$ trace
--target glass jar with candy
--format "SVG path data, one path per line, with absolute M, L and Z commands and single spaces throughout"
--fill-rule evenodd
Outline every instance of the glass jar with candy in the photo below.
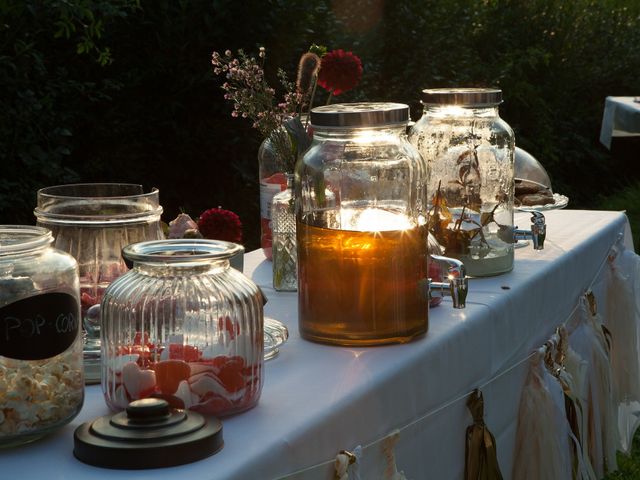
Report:
M 230 266 L 229 260 L 242 249 L 239 245 L 226 242 L 200 239 L 178 239 L 136 243 L 123 248 L 123 257 L 133 263 L 133 269 L 117 279 L 107 288 L 101 305 L 102 323 L 101 337 L 102 351 L 102 387 L 108 406 L 115 410 L 125 409 L 132 400 L 150 397 L 165 398 L 173 407 L 191 409 L 202 413 L 223 416 L 249 409 L 256 404 L 260 396 L 263 380 L 263 298 L 259 289 L 252 281 Z

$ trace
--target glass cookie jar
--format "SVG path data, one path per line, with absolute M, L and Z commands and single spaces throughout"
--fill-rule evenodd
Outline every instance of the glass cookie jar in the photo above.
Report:
M 331 104 L 311 111 L 311 122 L 314 132 L 313 143 L 296 165 L 295 183 L 298 280 L 299 330 L 303 338 L 324 343 L 360 346 L 408 342 L 428 329 L 427 256 L 427 165 L 405 136 L 410 111 L 407 105 L 392 103 Z
M 37 224 L 51 230 L 55 238 L 55 247 L 72 255 L 78 262 L 80 279 L 82 316 L 85 333 L 84 356 L 85 380 L 89 383 L 98 383 L 100 379 L 100 317 L 99 306 L 104 291 L 110 282 L 128 270 L 121 254 L 122 248 L 131 243 L 164 238 L 160 222 L 162 208 L 159 204 L 159 191 L 155 189 L 145 193 L 141 185 L 133 184 L 92 183 L 54 186 L 38 190 L 36 213 Z
M 514 252 L 513 248 L 514 236 L 513 218 L 514 206 L 514 132 L 499 116 L 498 107 L 502 100 L 501 90 L 486 88 L 453 88 L 449 89 L 428 89 L 423 91 L 424 114 L 410 131 L 409 138 L 428 163 L 430 171 L 428 184 L 429 198 L 429 229 L 443 248 L 446 255 L 462 260 L 470 276 L 489 276 L 509 271 L 513 268 Z
M 79 412 L 83 404 L 84 394 L 78 272 L 77 264 L 73 257 L 52 247 L 53 239 L 50 230 L 29 226 L 0 226 L 0 448 L 30 442 L 47 434 L 71 421 Z
M 136 243 L 123 248 L 123 257 L 134 264 L 132 270 L 117 279 L 107 288 L 101 304 L 102 386 L 107 405 L 114 410 L 123 410 L 131 401 L 149 397 L 165 398 L 173 407 L 190 409 L 201 413 L 223 416 L 249 409 L 258 402 L 263 382 L 263 304 L 261 292 L 252 281 L 230 266 L 229 259 L 241 250 L 241 246 L 232 243 L 201 239 L 176 239 Z

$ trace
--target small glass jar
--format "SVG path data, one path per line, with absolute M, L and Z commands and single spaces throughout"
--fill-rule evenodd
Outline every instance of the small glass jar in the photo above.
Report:
M 296 239 L 296 225 L 294 208 L 293 185 L 293 174 L 287 174 L 287 189 L 273 197 L 271 221 L 273 236 L 273 288 L 277 291 L 297 291 L 297 262 Z
M 44 188 L 38 191 L 35 213 L 37 224 L 51 230 L 55 239 L 55 247 L 73 255 L 79 266 L 82 316 L 85 333 L 84 358 L 85 380 L 89 383 L 98 383 L 100 379 L 100 303 L 104 291 L 109 283 L 128 270 L 121 254 L 122 248 L 131 243 L 164 238 L 160 222 L 162 208 L 159 204 L 159 192 L 156 188 L 146 193 L 141 185 L 125 184 L 95 183 L 63 185 Z
M 150 397 L 164 398 L 175 408 L 186 408 L 202 413 L 223 416 L 249 409 L 258 402 L 263 382 L 263 305 L 260 290 L 252 281 L 230 266 L 229 259 L 240 251 L 240 246 L 227 242 L 199 239 L 177 239 L 137 243 L 123 248 L 123 256 L 134 264 L 132 270 L 117 279 L 107 288 L 101 305 L 102 321 L 102 387 L 107 405 L 114 410 L 125 409 L 130 401 Z
M 299 329 L 303 338 L 324 343 L 361 346 L 407 342 L 426 332 L 428 327 L 427 260 L 427 166 L 413 145 L 407 141 L 406 129 L 409 119 L 409 106 L 393 103 L 360 103 L 356 104 L 337 104 L 314 108 L 310 114 L 314 134 L 313 143 L 296 165 L 295 191 L 297 232 Z
M 29 226 L 0 226 L 0 448 L 31 442 L 69 423 L 79 412 L 83 404 L 84 394 L 78 272 L 77 264 L 73 257 L 52 247 L 53 239 L 50 230 Z
M 513 267 L 514 253 L 513 213 L 514 209 L 514 132 L 499 116 L 498 107 L 502 100 L 501 89 L 454 88 L 450 89 L 428 89 L 423 91 L 424 114 L 410 131 L 409 138 L 428 163 L 430 170 L 428 186 L 430 211 L 429 229 L 443 248 L 447 256 L 462 260 L 470 276 L 488 276 L 510 271 Z

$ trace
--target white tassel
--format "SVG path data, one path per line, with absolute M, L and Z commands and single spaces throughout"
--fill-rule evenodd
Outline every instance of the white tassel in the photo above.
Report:
M 574 455 L 574 472 L 573 479 L 578 480 L 597 480 L 589 461 L 587 451 L 582 449 L 583 441 L 583 433 L 587 425 L 583 397 L 581 390 L 580 379 L 576 383 L 572 374 L 566 368 L 567 357 L 570 349 L 567 330 L 563 325 L 557 329 L 557 334 L 552 337 L 551 346 L 555 349 L 550 356 L 545 357 L 545 362 L 549 361 L 552 363 L 550 371 L 558 380 L 562 388 L 565 399 L 565 412 L 569 423 L 571 444 Z M 577 355 L 572 350 L 571 355 Z
M 335 469 L 335 480 L 348 480 L 349 477 L 348 472 L 349 462 L 349 458 L 346 453 L 340 452 L 336 457 L 334 465 Z
M 615 245 L 609 257 L 610 276 L 607 286 L 607 299 L 606 322 L 614 341 L 611 353 L 611 364 L 613 376 L 615 403 L 621 407 L 618 413 L 618 447 L 622 452 L 629 454 L 634 433 L 638 425 L 640 413 L 640 356 L 639 347 L 640 337 L 639 333 L 640 313 L 640 280 L 640 257 L 631 251 L 624 251 L 622 247 Z
M 572 391 L 575 401 L 577 409 L 578 422 L 580 433 L 578 440 L 582 462 L 587 474 L 582 476 L 583 479 L 598 480 L 590 461 L 588 445 L 589 420 L 588 415 L 588 388 L 587 377 L 588 363 L 584 360 L 569 346 L 565 355 L 564 363 L 566 371 L 572 378 Z
M 358 445 L 353 453 L 345 450 L 342 450 L 336 457 L 334 462 L 335 476 L 334 475 L 335 480 L 356 480 L 360 480 L 360 476 L 357 468 L 362 456 L 362 448 Z M 353 475 L 349 477 L 349 470 L 353 464 Z
M 395 430 L 383 440 L 382 448 L 384 456 L 386 460 L 386 466 L 384 476 L 384 480 L 407 480 L 403 472 L 402 471 L 398 472 L 395 457 L 395 447 L 399 440 L 399 431 Z
M 609 362 L 607 341 L 604 335 L 599 315 L 590 313 L 585 297 L 581 297 L 578 308 L 577 316 L 572 321 L 570 341 L 573 348 L 588 364 L 587 374 L 588 436 L 589 457 L 594 471 L 599 478 L 603 477 L 606 472 L 617 469 L 616 452 L 616 424 L 617 414 L 614 406 L 611 379 L 611 367 Z
M 571 450 L 569 441 L 570 428 L 565 415 L 563 391 L 557 380 L 546 371 L 543 361 L 544 354 L 539 351 L 534 354 L 530 366 L 529 374 L 521 395 L 516 442 L 516 451 L 512 477 L 521 480 L 558 479 L 570 479 L 572 475 Z

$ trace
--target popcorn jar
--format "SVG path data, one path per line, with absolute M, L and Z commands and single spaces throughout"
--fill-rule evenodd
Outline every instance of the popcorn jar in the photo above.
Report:
M 115 280 L 106 290 L 101 304 L 102 386 L 107 405 L 114 410 L 122 410 L 133 400 L 151 397 L 165 399 L 172 407 L 190 409 L 201 413 L 222 416 L 250 409 L 258 402 L 263 382 L 263 298 L 259 289 L 252 281 L 230 266 L 229 259 L 240 251 L 241 246 L 227 242 L 199 239 L 176 239 L 135 243 L 122 250 L 125 259 L 134 264 L 132 270 Z
M 53 236 L 49 230 L 41 227 L 0 225 L 0 447 L 8 447 L 36 440 L 71 421 L 81 409 L 84 397 L 78 268 L 75 260 L 71 255 L 52 248 Z

